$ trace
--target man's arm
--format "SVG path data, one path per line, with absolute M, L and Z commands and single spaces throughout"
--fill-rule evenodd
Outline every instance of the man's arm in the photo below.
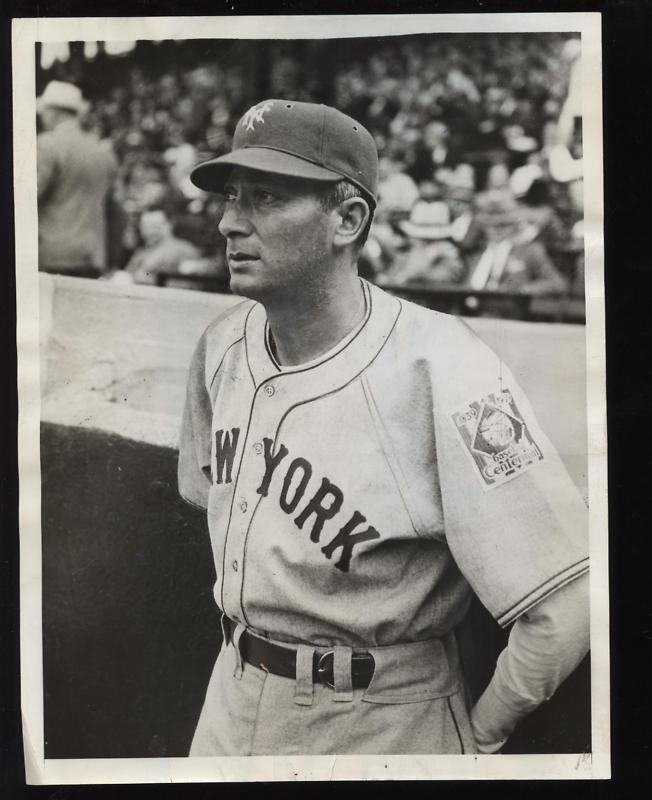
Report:
M 440 338 L 439 362 L 435 415 L 438 466 L 447 543 L 458 566 L 480 600 L 501 627 L 513 625 L 507 649 L 501 654 L 494 678 L 472 712 L 472 721 L 481 751 L 487 752 L 498 749 L 520 719 L 544 700 L 575 667 L 588 648 L 588 581 L 581 577 L 588 572 L 588 517 L 585 503 L 554 446 L 539 425 L 529 401 L 507 366 L 463 324 L 459 322 L 447 341 Z M 486 438 L 492 420 L 505 426 L 503 438 Z M 486 443 L 502 446 L 497 459 Z
M 206 510 L 208 504 L 208 495 L 210 487 L 211 427 L 212 408 L 210 397 L 206 389 L 204 378 L 204 370 L 206 354 L 206 338 L 204 333 L 200 339 L 193 356 L 190 367 L 182 423 L 179 446 L 178 473 L 178 485 L 181 496 L 192 505 Z
M 479 753 L 493 753 L 500 749 L 519 721 L 552 696 L 558 687 L 578 665 L 589 650 L 589 587 L 588 572 L 551 594 L 517 619 L 510 634 L 508 644 L 499 657 L 496 669 L 491 681 L 472 711 L 471 722 Z

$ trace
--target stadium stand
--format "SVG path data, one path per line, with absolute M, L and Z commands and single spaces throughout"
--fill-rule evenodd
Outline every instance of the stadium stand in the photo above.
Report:
M 235 122 L 248 106 L 264 97 L 283 96 L 330 103 L 360 120 L 374 134 L 381 158 L 380 204 L 361 264 L 361 274 L 430 306 L 472 315 L 583 322 L 582 241 L 573 232 L 581 218 L 581 119 L 577 115 L 576 71 L 579 39 L 567 34 L 450 34 L 327 41 L 250 41 L 246 40 L 140 41 L 115 47 L 108 43 L 70 43 L 66 50 L 37 51 L 37 91 L 54 79 L 75 82 L 92 104 L 84 125 L 111 144 L 121 167 L 114 187 L 110 229 L 110 274 L 124 269 L 143 242 L 140 221 L 143 211 L 163 208 L 173 227 L 175 237 L 192 243 L 197 253 L 156 278 L 156 283 L 228 292 L 228 277 L 216 221 L 220 211 L 220 199 L 203 193 L 190 183 L 189 172 L 195 162 L 229 150 Z M 472 285 L 470 263 L 487 248 L 487 229 L 476 221 L 476 202 L 486 191 L 508 193 L 514 201 L 519 221 L 510 246 L 521 247 L 524 241 L 542 248 L 560 278 L 557 288 L 540 296 L 522 289 L 492 287 Z M 453 221 L 446 241 L 459 255 L 463 268 L 451 274 L 425 262 L 416 277 L 395 269 L 416 246 L 403 227 L 417 203 L 444 202 Z

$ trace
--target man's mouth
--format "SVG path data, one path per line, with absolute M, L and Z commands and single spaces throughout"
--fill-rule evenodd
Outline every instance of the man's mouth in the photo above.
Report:
M 242 251 L 236 251 L 228 253 L 228 259 L 230 263 L 234 263 L 236 264 L 258 260 L 258 258 L 256 255 Z

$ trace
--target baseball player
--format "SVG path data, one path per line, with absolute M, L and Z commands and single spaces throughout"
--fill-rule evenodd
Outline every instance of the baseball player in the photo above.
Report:
M 551 694 L 588 651 L 588 620 L 586 507 L 509 370 L 459 319 L 402 301 L 359 279 L 356 264 L 376 203 L 377 155 L 373 137 L 355 120 L 326 106 L 272 98 L 251 108 L 237 124 L 231 153 L 199 165 L 191 177 L 198 187 L 223 194 L 225 206 L 219 227 L 225 237 L 232 291 L 247 298 L 216 319 L 202 336 L 192 361 L 180 444 L 179 485 L 183 498 L 206 510 L 216 570 L 215 600 L 222 612 L 223 644 L 212 674 L 190 752 L 196 756 L 361 753 L 497 753 L 519 720 Z M 514 625 L 490 684 L 471 709 L 454 636 L 475 592 L 501 626 Z

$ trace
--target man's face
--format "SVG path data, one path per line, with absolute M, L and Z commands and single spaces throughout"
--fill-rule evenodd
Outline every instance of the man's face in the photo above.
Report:
M 234 293 L 257 299 L 284 296 L 290 297 L 292 292 L 312 284 L 317 290 L 329 273 L 329 266 L 333 260 L 333 236 L 336 225 L 336 213 L 324 211 L 319 201 L 320 184 L 236 167 L 232 171 L 224 187 L 225 203 L 219 229 L 227 241 L 226 254 L 231 277 L 231 289 Z
M 169 236 L 171 232 L 171 226 L 165 214 L 159 211 L 153 211 L 149 212 L 144 212 L 140 221 L 140 232 L 147 246 L 152 246 L 158 244 Z

